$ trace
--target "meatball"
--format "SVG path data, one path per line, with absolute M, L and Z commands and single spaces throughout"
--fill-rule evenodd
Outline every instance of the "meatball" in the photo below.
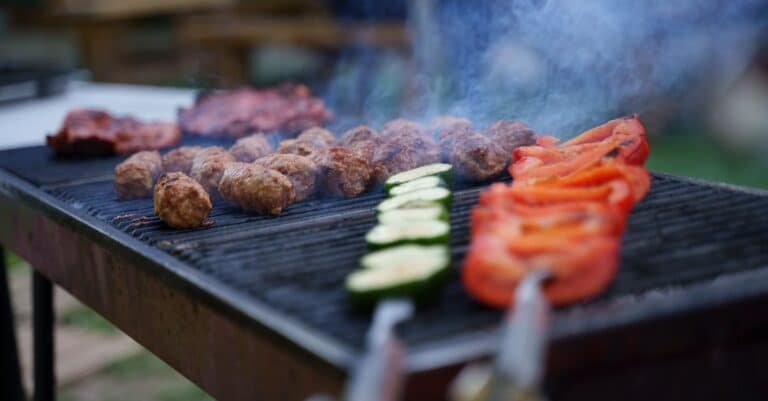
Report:
M 356 155 L 348 149 L 341 147 L 332 147 L 316 154 L 322 173 L 325 188 L 329 193 L 346 197 L 354 197 L 365 191 L 369 184 L 371 179 L 371 168 L 367 160 Z
M 451 129 L 457 127 L 464 127 L 471 128 L 472 124 L 470 120 L 466 118 L 449 115 L 443 115 L 436 117 L 432 120 L 431 124 L 433 131 L 439 133 L 447 129 Z
M 207 192 L 212 195 L 217 194 L 217 190 L 218 184 L 227 165 L 235 161 L 235 158 L 223 148 L 217 146 L 203 149 L 197 154 L 193 160 L 192 166 L 190 170 L 190 176 L 202 185 Z
M 507 152 L 511 154 L 517 147 L 522 146 L 534 145 L 536 135 L 528 126 L 518 121 L 506 120 L 500 120 L 487 128 L 485 133 L 492 141 L 500 146 Z
M 348 148 L 351 151 L 356 155 L 367 160 L 372 161 L 375 155 L 376 150 L 380 147 L 384 145 L 384 141 L 378 137 L 374 137 L 368 140 L 363 140 L 352 143 Z
M 435 163 L 440 161 L 440 150 L 439 145 L 430 138 L 420 134 L 402 134 L 388 137 L 382 144 L 375 147 L 372 158 L 371 157 L 373 167 L 374 175 L 377 181 L 381 182 L 385 181 L 388 177 L 394 174 L 428 164 Z
M 405 119 L 396 119 L 388 122 L 382 126 L 380 133 L 383 137 L 388 138 L 392 136 L 407 134 L 425 135 L 424 131 L 420 125 L 413 121 Z
M 295 200 L 295 193 L 290 179 L 278 171 L 266 168 L 256 164 L 249 164 L 238 162 L 229 164 L 224 171 L 218 188 L 223 198 L 239 206 L 246 211 L 267 214 L 278 215 Z
M 212 205 L 208 194 L 199 183 L 182 172 L 170 172 L 162 175 L 155 186 L 153 202 L 155 214 L 170 227 L 182 229 L 200 227 L 209 215 Z
M 114 172 L 115 176 L 114 181 L 114 185 L 118 198 L 123 199 L 139 198 L 151 196 L 154 182 L 162 171 L 162 164 L 161 157 L 158 151 L 141 151 L 134 154 L 115 167 Z
M 198 146 L 183 146 L 166 153 L 162 158 L 162 165 L 164 172 L 182 172 L 186 174 L 189 174 L 193 160 L 196 154 L 200 152 L 202 148 Z
M 275 154 L 257 159 L 255 164 L 278 171 L 288 177 L 292 183 L 297 202 L 308 197 L 315 191 L 317 178 L 319 171 L 317 166 L 312 160 L 307 157 L 293 154 Z
M 367 126 L 362 125 L 353 128 L 345 132 L 341 137 L 339 141 L 340 146 L 349 147 L 356 143 L 366 141 L 376 140 L 380 140 L 381 138 L 377 132 L 371 128 Z
M 276 153 L 283 154 L 295 154 L 303 156 L 307 156 L 316 151 L 318 149 L 323 147 L 321 146 L 317 146 L 309 141 L 298 139 L 290 139 L 281 141 L 277 150 Z
M 229 151 L 236 160 L 237 161 L 249 163 L 254 161 L 273 152 L 273 147 L 263 133 L 258 133 L 238 139 L 230 148 Z
M 314 127 L 303 131 L 297 138 L 298 140 L 307 141 L 312 143 L 317 146 L 324 147 L 334 146 L 336 142 L 335 135 L 331 132 L 327 130 L 320 127 Z
M 447 128 L 443 129 L 438 133 L 440 140 L 441 155 L 443 161 L 449 161 L 451 153 L 456 143 L 462 141 L 463 139 L 478 134 L 473 132 L 470 126 L 458 124 Z
M 510 155 L 503 149 L 488 138 L 475 132 L 458 138 L 454 141 L 449 154 L 449 161 L 454 167 L 458 174 L 468 179 L 475 181 L 484 181 L 490 179 L 499 175 L 507 165 L 510 159 Z

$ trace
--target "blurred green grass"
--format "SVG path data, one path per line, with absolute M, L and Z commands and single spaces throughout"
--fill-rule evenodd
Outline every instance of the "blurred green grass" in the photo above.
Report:
M 759 155 L 727 148 L 715 138 L 705 134 L 682 133 L 677 135 L 667 135 L 650 138 L 651 150 L 647 165 L 650 170 L 745 186 L 768 188 L 768 174 L 765 162 Z

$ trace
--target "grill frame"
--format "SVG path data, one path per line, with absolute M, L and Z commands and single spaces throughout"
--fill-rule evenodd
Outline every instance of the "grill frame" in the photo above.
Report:
M 32 207 L 53 221 L 63 224 L 100 245 L 139 265 L 152 266 L 152 273 L 170 286 L 180 288 L 229 317 L 256 331 L 288 339 L 290 345 L 318 358 L 337 371 L 344 372 L 358 353 L 332 339 L 324 337 L 302 323 L 274 311 L 267 305 L 235 291 L 156 247 L 152 246 L 89 214 L 78 212 L 47 191 L 63 184 L 39 186 L 30 183 L 5 170 L 0 170 L 0 197 Z M 588 337 L 595 341 L 608 338 L 613 333 L 629 330 L 639 332 L 661 321 L 691 322 L 702 319 L 701 314 L 718 309 L 744 316 L 743 304 L 764 303 L 768 296 L 768 265 L 759 268 L 725 275 L 711 282 L 689 285 L 680 288 L 617 300 L 613 305 L 588 305 L 558 313 L 551 335 L 554 349 L 573 349 Z M 486 332 L 431 343 L 427 346 L 409 350 L 407 365 L 409 373 L 420 374 L 487 356 L 494 349 L 496 330 L 490 329 Z M 733 191 L 768 198 L 768 191 L 678 177 L 656 173 L 659 177 L 703 186 L 719 191 Z M 573 367 L 574 363 L 555 362 L 563 369 Z M 609 316 L 600 311 L 605 308 L 614 309 Z

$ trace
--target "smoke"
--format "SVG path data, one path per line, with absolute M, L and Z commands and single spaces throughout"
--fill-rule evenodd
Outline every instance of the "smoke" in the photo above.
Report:
M 369 50 L 356 51 L 343 58 L 328 89 L 329 104 L 344 110 L 344 101 L 356 107 L 355 113 L 367 121 L 379 122 L 399 115 L 426 121 L 436 115 L 448 113 L 469 117 L 478 124 L 486 124 L 501 118 L 521 119 L 540 131 L 566 137 L 608 118 L 623 114 L 649 112 L 663 104 L 667 107 L 688 102 L 700 95 L 701 89 L 726 84 L 739 75 L 750 60 L 757 35 L 766 23 L 767 2 L 760 0 L 654 0 L 621 2 L 613 0 L 572 1 L 522 0 L 510 1 L 414 0 L 410 3 L 408 24 L 413 42 L 411 54 L 404 60 L 392 53 L 378 54 Z

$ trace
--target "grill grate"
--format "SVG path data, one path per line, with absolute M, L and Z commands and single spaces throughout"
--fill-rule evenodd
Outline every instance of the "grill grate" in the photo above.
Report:
M 370 316 L 348 309 L 342 284 L 346 274 L 356 267 L 357 260 L 365 251 L 363 235 L 375 222 L 374 206 L 384 197 L 379 191 L 349 200 L 313 198 L 293 205 L 280 217 L 253 216 L 217 202 L 211 214 L 216 224 L 206 229 L 176 231 L 165 228 L 153 214 L 150 199 L 117 202 L 110 181 L 55 187 L 48 191 L 71 206 L 114 226 L 151 245 L 158 247 L 224 284 L 263 303 L 356 350 L 361 349 Z M 708 281 L 725 274 L 768 266 L 768 197 L 702 185 L 665 176 L 654 176 L 651 194 L 632 212 L 623 244 L 621 270 L 612 286 L 595 303 L 650 290 Z M 471 301 L 464 293 L 456 274 L 467 245 L 469 209 L 476 201 L 480 188 L 457 188 L 451 217 L 454 275 L 437 301 L 419 308 L 417 317 L 405 325 L 402 333 L 406 343 L 412 347 L 496 326 L 500 315 Z

